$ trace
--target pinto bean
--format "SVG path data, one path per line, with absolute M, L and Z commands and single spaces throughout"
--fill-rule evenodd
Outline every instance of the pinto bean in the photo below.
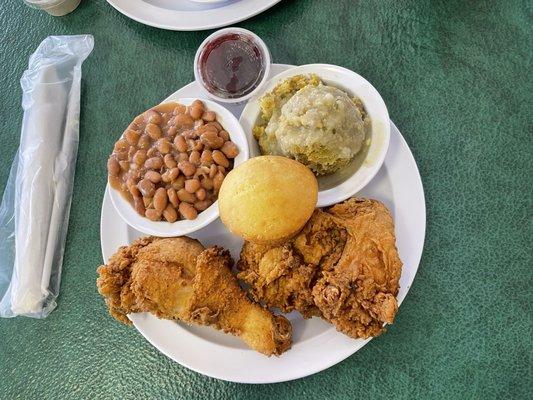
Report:
M 162 178 L 163 182 L 168 183 L 174 181 L 179 175 L 180 171 L 176 166 L 175 168 L 168 170 L 167 171 L 163 173 Z
M 220 149 L 221 151 L 226 157 L 231 159 L 236 157 L 239 153 L 239 149 L 238 148 L 234 143 L 230 141 L 226 141 L 222 146 Z
M 137 144 L 139 148 L 143 149 L 147 149 L 150 145 L 150 139 L 148 135 L 141 135 L 141 136 Z
M 134 197 L 134 207 L 137 213 L 138 213 L 141 215 L 145 215 L 145 208 L 142 197 Z
M 174 144 L 176 148 L 179 152 L 186 152 L 187 150 L 187 144 L 184 137 L 181 135 L 177 135 L 174 140 Z
M 213 179 L 213 187 L 216 192 L 218 192 L 220 188 L 225 177 L 223 173 L 218 172 L 216 176 Z
M 166 154 L 164 157 L 164 163 L 167 168 L 171 169 L 177 166 L 177 163 L 172 154 Z
M 150 208 L 145 210 L 145 216 L 149 219 L 153 221 L 159 221 L 161 218 L 161 213 L 154 209 Z
M 119 175 L 120 171 L 120 165 L 118 161 L 115 158 L 111 157 L 108 160 L 107 166 L 108 172 L 109 175 L 117 177 Z
M 124 132 L 124 137 L 128 143 L 132 146 L 137 145 L 138 141 L 140 137 L 140 133 L 134 130 L 130 129 L 129 129 Z
M 199 188 L 200 190 L 201 185 L 200 181 L 197 179 L 190 179 L 185 181 L 185 190 L 190 193 L 195 193 Z
M 170 152 L 171 148 L 171 144 L 168 140 L 167 138 L 160 138 L 156 143 L 156 147 L 161 154 L 166 154 Z
M 149 123 L 156 124 L 160 124 L 162 121 L 163 120 L 161 114 L 158 112 L 154 110 L 147 110 L 145 114 L 145 121 Z
M 184 114 L 186 111 L 186 106 L 185 106 L 181 104 L 177 104 L 173 111 L 173 115 L 175 115 L 175 116 L 180 114 Z
M 145 150 L 137 150 L 133 157 L 133 162 L 140 166 L 144 164 L 147 158 L 147 154 Z
M 230 139 L 229 133 L 227 131 L 223 130 L 222 129 L 219 133 L 219 136 L 225 140 L 225 141 L 229 141 Z
M 170 188 L 168 189 L 167 190 L 167 194 L 169 201 L 174 207 L 178 207 L 179 203 L 179 198 L 178 198 L 176 190 L 174 188 Z
M 212 179 L 214 178 L 218 171 L 217 166 L 214 164 L 213 163 L 210 167 L 209 177 Z
M 202 104 L 197 103 L 193 103 L 189 108 L 189 113 L 191 117 L 195 120 L 197 120 L 201 118 L 204 113 L 204 109 Z
M 200 158 L 201 164 L 210 166 L 213 162 L 212 154 L 211 150 L 203 150 L 203 151 Z
M 209 207 L 212 203 L 211 201 L 206 199 L 207 200 L 200 200 L 194 203 L 194 208 L 198 210 L 199 211 L 203 211 Z
M 153 204 L 154 204 L 154 208 L 161 213 L 164 211 L 167 206 L 168 202 L 168 200 L 167 191 L 163 188 L 161 187 L 156 190 L 154 197 Z
M 176 126 L 185 128 L 189 128 L 193 127 L 194 123 L 193 119 L 190 115 L 186 114 L 178 114 L 176 117 Z
M 200 163 L 200 154 L 198 151 L 194 150 L 190 153 L 189 158 L 189 162 L 196 165 Z
M 201 187 L 195 192 L 195 194 L 198 200 L 202 201 L 206 199 L 207 195 L 207 193 L 205 189 Z
M 204 177 L 201 181 L 201 186 L 208 191 L 212 190 L 214 186 L 213 180 L 212 179 L 208 177 Z
M 194 194 L 192 193 L 190 193 L 184 189 L 180 189 L 177 193 L 178 197 L 181 202 L 187 202 L 192 204 L 193 203 L 196 201 L 196 198 Z
M 179 211 L 182 216 L 187 219 L 192 220 L 196 218 L 198 213 L 196 209 L 190 204 L 185 202 L 181 202 L 179 206 Z
M 153 196 L 155 192 L 155 187 L 154 183 L 147 179 L 142 179 L 137 185 L 137 186 L 143 197 L 153 197 Z
M 174 208 L 172 204 L 168 204 L 164 211 L 163 212 L 163 216 L 167 221 L 171 223 L 175 222 L 178 218 L 178 215 L 175 208 Z
M 183 152 L 178 155 L 178 163 L 180 162 L 187 161 L 189 160 L 189 156 L 187 152 Z
M 162 133 L 161 128 L 157 125 L 153 123 L 148 123 L 145 128 L 145 132 L 154 140 L 155 140 L 159 139 L 162 135 Z
M 182 161 L 178 163 L 178 167 L 182 172 L 185 176 L 192 176 L 196 170 L 196 166 L 188 161 Z
M 224 167 L 225 168 L 229 167 L 229 162 L 225 155 L 221 151 L 217 150 L 214 150 L 212 154 L 212 157 L 215 162 L 219 165 Z
M 204 112 L 202 116 L 201 116 L 204 121 L 209 122 L 215 121 L 216 117 L 216 116 L 215 112 L 211 111 L 207 111 L 205 112 Z
M 224 143 L 223 139 L 219 137 L 217 133 L 211 131 L 207 131 L 200 136 L 200 139 L 203 144 L 213 149 L 217 149 L 221 147 Z
M 172 189 L 179 190 L 184 188 L 185 176 L 183 175 L 179 175 L 178 178 L 171 182 Z
M 150 170 L 145 173 L 145 178 L 155 184 L 160 182 L 161 180 L 161 175 L 160 173 L 155 171 Z
M 145 165 L 144 163 L 145 168 L 150 169 L 157 170 L 161 168 L 163 164 L 163 159 L 160 157 L 152 157 L 147 160 L 146 159 Z

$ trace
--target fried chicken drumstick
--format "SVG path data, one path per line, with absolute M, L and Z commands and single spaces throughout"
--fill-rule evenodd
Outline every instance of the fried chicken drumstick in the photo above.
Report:
M 398 307 L 396 297 L 398 293 L 402 264 L 396 249 L 393 220 L 387 208 L 381 203 L 375 200 L 353 198 L 325 210 L 316 210 L 311 218 L 298 235 L 285 243 L 271 246 L 245 242 L 238 265 L 238 277 L 251 286 L 250 292 L 254 300 L 263 302 L 270 307 L 276 307 L 285 312 L 297 310 L 305 317 L 320 316 L 331 323 L 341 332 L 353 338 L 366 338 L 379 335 L 383 330 L 384 323 L 392 323 Z
M 239 286 L 231 271 L 232 262 L 229 252 L 218 247 L 205 248 L 197 241 L 186 237 L 176 238 L 162 238 L 148 237 L 139 239 L 129 246 L 122 247 L 110 259 L 107 265 L 103 265 L 98 268 L 99 277 L 97 281 L 98 290 L 104 298 L 112 316 L 123 323 L 130 324 L 127 314 L 138 312 L 151 312 L 160 318 L 180 320 L 184 322 L 210 326 L 241 338 L 249 347 L 266 355 L 279 355 L 291 346 L 292 327 L 285 317 L 274 315 L 258 304 L 251 302 Z

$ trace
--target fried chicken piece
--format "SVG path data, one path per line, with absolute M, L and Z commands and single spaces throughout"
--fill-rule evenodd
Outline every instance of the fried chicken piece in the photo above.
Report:
M 313 288 L 313 297 L 324 318 L 334 324 L 338 330 L 352 337 L 366 337 L 379 335 L 383 330 L 383 323 L 392 323 L 398 307 L 396 297 L 399 287 L 402 264 L 396 249 L 393 220 L 387 208 L 381 203 L 374 200 L 351 199 L 325 210 L 335 222 L 346 229 L 348 236 L 343 253 L 333 269 L 324 269 L 321 277 Z
M 99 277 L 97 281 L 98 290 L 105 300 L 111 314 L 122 323 L 130 324 L 127 314 L 135 312 L 151 312 L 160 318 L 180 320 L 184 322 L 210 326 L 241 338 L 251 348 L 269 356 L 273 354 L 279 355 L 291 346 L 292 327 L 285 317 L 274 315 L 258 304 L 252 303 L 241 289 L 231 271 L 232 261 L 228 251 L 215 247 L 206 249 L 197 241 L 186 237 L 165 239 L 152 237 L 139 239 L 129 246 L 121 247 L 116 254 L 111 257 L 107 265 L 103 265 L 98 268 Z
M 255 300 L 264 302 L 268 307 L 277 307 L 284 311 L 299 310 L 304 317 L 318 315 L 335 325 L 338 330 L 353 338 L 365 338 L 379 335 L 383 330 L 383 323 L 392 323 L 398 307 L 396 302 L 402 265 L 395 244 L 394 227 L 391 215 L 385 206 L 376 200 L 350 199 L 327 209 L 316 211 L 303 229 L 294 239 L 277 246 L 260 246 L 245 242 L 238 265 L 239 272 L 238 277 L 251 286 L 250 293 Z
M 270 306 L 274 306 L 285 312 L 297 310 L 306 318 L 322 315 L 314 302 L 312 289 L 320 273 L 319 264 L 325 267 L 334 265 L 340 256 L 346 240 L 346 232 L 337 226 L 330 217 L 320 211 L 316 211 L 297 237 L 293 240 L 278 246 L 261 245 L 245 242 L 238 265 L 239 273 L 237 277 L 251 286 L 250 294 L 254 300 L 261 301 Z

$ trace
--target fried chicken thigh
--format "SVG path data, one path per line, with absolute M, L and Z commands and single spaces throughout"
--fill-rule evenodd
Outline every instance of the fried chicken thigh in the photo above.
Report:
M 398 307 L 396 298 L 402 266 L 395 244 L 394 227 L 391 215 L 386 207 L 376 200 L 350 199 L 327 209 L 316 211 L 303 229 L 295 238 L 282 244 L 273 246 L 258 245 L 246 242 L 243 247 L 238 265 L 238 278 L 250 285 L 250 293 L 254 300 L 263 302 L 270 307 L 277 307 L 285 312 L 297 310 L 305 317 L 320 316 L 330 322 L 341 332 L 353 338 L 365 338 L 379 335 L 383 330 L 384 323 L 392 323 Z
M 111 257 L 107 265 L 103 265 L 98 268 L 99 277 L 97 281 L 98 290 L 105 299 L 111 314 L 122 323 L 131 324 L 126 314 L 138 312 L 151 312 L 160 318 L 180 320 L 184 322 L 210 326 L 241 338 L 251 348 L 266 355 L 279 355 L 291 346 L 292 329 L 286 317 L 274 315 L 258 304 L 251 302 L 239 286 L 237 281 L 231 272 L 232 261 L 228 251 L 215 247 L 206 249 L 197 241 L 186 237 L 165 239 L 152 237 L 138 239 L 130 246 L 123 247 Z

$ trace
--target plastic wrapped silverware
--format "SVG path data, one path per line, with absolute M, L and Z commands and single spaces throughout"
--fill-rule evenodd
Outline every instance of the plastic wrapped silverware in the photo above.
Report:
M 37 318 L 45 318 L 55 307 L 59 289 L 62 261 L 67 230 L 79 136 L 81 65 L 93 49 L 93 37 L 89 35 L 52 36 L 45 39 L 30 58 L 28 67 L 21 79 L 23 94 L 22 104 L 24 111 L 19 150 L 14 160 L 0 208 L 0 316 L 7 317 L 22 315 Z

